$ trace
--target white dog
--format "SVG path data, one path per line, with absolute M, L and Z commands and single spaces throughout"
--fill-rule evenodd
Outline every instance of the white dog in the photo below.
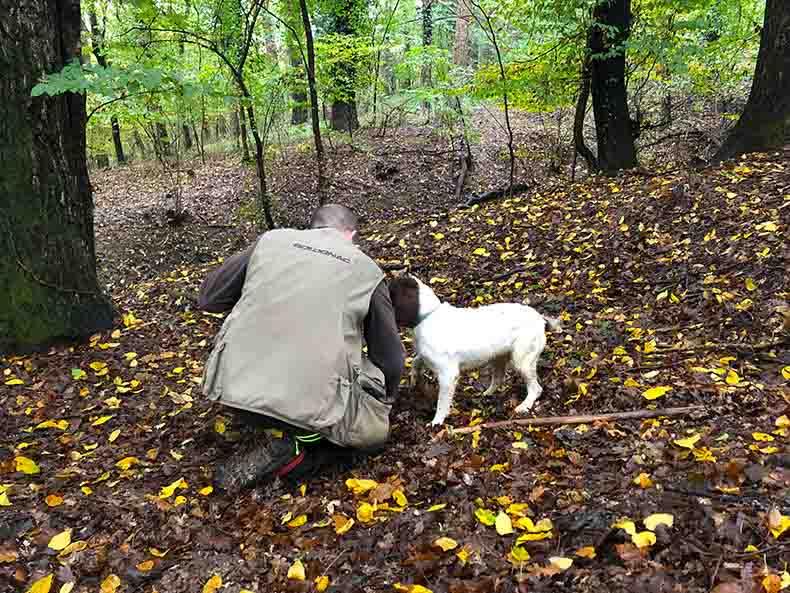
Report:
M 460 308 L 439 300 L 431 288 L 412 275 L 403 275 L 390 282 L 390 292 L 399 324 L 414 328 L 416 355 L 412 363 L 410 382 L 415 387 L 421 378 L 422 364 L 427 365 L 438 378 L 439 388 L 437 408 L 431 425 L 442 425 L 450 411 L 460 372 L 492 365 L 491 383 L 484 395 L 492 395 L 503 381 L 509 361 L 527 385 L 527 396 L 516 409 L 516 413 L 524 413 L 530 410 L 543 391 L 537 376 L 537 362 L 546 344 L 545 326 L 547 322 L 552 329 L 561 329 L 560 320 L 544 316 L 531 307 L 515 303 L 501 303 L 472 308 Z

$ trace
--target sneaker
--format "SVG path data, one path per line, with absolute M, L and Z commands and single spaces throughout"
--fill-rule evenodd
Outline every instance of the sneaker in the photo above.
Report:
M 297 453 L 297 449 L 293 440 L 286 436 L 282 438 L 272 438 L 268 435 L 257 436 L 252 445 L 248 449 L 238 452 L 216 468 L 214 475 L 214 482 L 217 487 L 230 494 L 234 494 L 241 490 L 251 486 L 262 479 L 286 469 L 285 473 L 300 463 L 304 456 L 304 452 Z

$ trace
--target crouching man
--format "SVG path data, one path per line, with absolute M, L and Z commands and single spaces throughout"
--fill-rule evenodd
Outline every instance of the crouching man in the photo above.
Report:
M 230 311 L 216 337 L 204 371 L 202 391 L 210 399 L 226 406 L 245 422 L 255 426 L 280 429 L 281 439 L 259 430 L 254 438 L 215 469 L 215 483 L 229 493 L 278 476 L 299 480 L 313 476 L 324 465 L 348 460 L 353 451 L 379 450 L 389 439 L 389 413 L 397 395 L 404 364 L 404 352 L 384 274 L 377 264 L 356 246 L 357 218 L 350 209 L 331 203 L 314 212 L 309 230 L 280 229 L 264 233 L 248 249 L 229 258 L 203 281 L 197 308 L 212 312 Z M 367 346 L 367 356 L 363 356 L 363 340 Z

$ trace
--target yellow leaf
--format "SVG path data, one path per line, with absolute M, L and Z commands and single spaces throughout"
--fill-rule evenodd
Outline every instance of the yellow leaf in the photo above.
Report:
M 640 486 L 641 488 L 646 489 L 653 487 L 653 482 L 648 474 L 643 472 L 638 475 L 633 481 L 633 483 Z
M 665 513 L 655 513 L 642 520 L 645 527 L 651 531 L 654 531 L 657 526 L 662 524 L 672 528 L 674 523 L 674 519 L 673 515 Z
M 61 430 L 65 430 L 69 427 L 69 423 L 66 419 L 54 421 L 55 420 L 49 420 L 42 422 L 36 426 L 36 429 L 51 428 L 57 428 Z
M 111 443 L 115 441 L 121 433 L 121 429 L 116 429 L 110 434 L 108 439 Z
M 301 561 L 302 560 L 297 559 L 289 568 L 287 575 L 287 578 L 293 580 L 298 580 L 302 581 L 306 579 L 305 569 Z
M 53 507 L 58 506 L 63 503 L 63 498 L 57 495 L 51 494 L 45 498 L 45 502 L 48 506 Z
M 786 516 L 780 515 L 777 520 L 772 521 L 770 526 L 770 530 L 773 536 L 777 539 L 786 531 L 790 528 L 790 516 Z
M 20 471 L 26 474 L 35 474 L 40 472 L 40 469 L 36 463 L 31 459 L 23 456 L 19 456 L 15 458 L 16 467 L 16 471 Z
M 69 528 L 52 537 L 48 545 L 51 549 L 59 551 L 67 547 L 71 542 L 71 533 L 73 529 Z
M 219 419 L 216 419 L 214 425 L 214 431 L 220 434 L 224 434 L 226 430 L 226 427 L 225 422 Z
M 377 487 L 378 485 L 377 481 L 366 479 L 347 479 L 345 483 L 348 489 L 357 495 L 361 495 Z
M 477 449 L 479 445 L 480 435 L 481 434 L 479 430 L 476 431 L 472 433 L 472 447 L 473 449 Z
M 187 482 L 182 477 L 177 480 L 166 486 L 162 487 L 158 496 L 161 499 L 165 499 L 170 497 L 174 493 L 177 488 L 184 489 L 188 487 Z
M 408 502 L 406 497 L 402 491 L 402 490 L 398 489 L 393 492 L 392 497 L 398 505 L 403 507 L 407 506 Z
M 632 378 L 628 378 L 623 382 L 623 386 L 627 388 L 637 388 L 640 386 L 639 382 L 638 382 Z
M 111 415 L 109 416 L 102 416 L 96 420 L 91 423 L 92 426 L 99 426 L 105 423 L 110 420 L 112 417 Z
M 465 548 L 456 553 L 456 555 L 462 563 L 462 564 L 466 564 L 468 562 L 469 556 L 469 552 Z
M 316 590 L 320 593 L 326 590 L 330 583 L 330 578 L 326 575 L 321 575 L 315 579 Z
M 650 341 L 644 343 L 643 352 L 644 354 L 648 354 L 656 351 L 656 340 L 650 340 Z
M 58 558 L 61 559 L 65 558 L 75 552 L 81 551 L 87 548 L 87 542 L 82 540 L 71 543 L 66 547 L 58 554 Z
M 781 573 L 781 589 L 785 589 L 789 587 L 790 587 L 790 573 L 786 570 Z
M 737 385 L 741 379 L 738 374 L 734 370 L 730 369 L 727 374 L 725 378 L 725 382 L 730 385 Z
M 448 551 L 456 548 L 458 544 L 455 540 L 450 538 L 444 537 L 440 537 L 433 542 L 433 545 L 440 548 L 444 551 Z
M 148 550 L 153 556 L 161 558 L 167 555 L 169 549 L 163 552 L 155 548 L 150 547 Z
M 682 439 L 678 439 L 673 441 L 674 444 L 680 447 L 689 449 L 693 449 L 695 444 L 699 441 L 701 437 L 698 433 L 689 437 Z
M 485 525 L 490 526 L 495 524 L 497 519 L 493 512 L 487 509 L 481 508 L 475 509 L 475 516 L 478 520 L 480 522 Z
M 530 556 L 528 551 L 521 546 L 515 544 L 512 548 L 508 555 L 508 559 L 513 565 L 518 566 L 530 560 Z
M 120 584 L 120 578 L 114 574 L 109 574 L 102 582 L 100 588 L 100 593 L 114 593 Z
M 512 503 L 506 508 L 506 512 L 512 516 L 521 517 L 525 516 L 525 514 L 529 509 L 529 505 L 525 503 Z
M 23 385 L 24 381 L 20 379 L 16 378 L 13 378 L 6 381 L 5 380 L 5 385 L 11 386 L 18 385 Z
M 176 507 L 181 505 L 185 503 L 187 500 L 184 496 L 179 495 L 174 499 L 173 503 Z
M 307 522 L 307 514 L 302 514 L 287 523 L 287 526 L 291 528 L 295 528 L 299 527 L 303 525 Z
M 431 512 L 440 510 L 446 507 L 446 503 L 440 503 L 442 504 L 437 504 L 427 508 L 425 512 Z
M 777 575 L 773 574 L 769 574 L 762 579 L 762 585 L 766 593 L 778 593 L 782 589 L 782 585 L 781 578 Z
M 94 361 L 89 364 L 90 368 L 97 372 L 102 370 L 106 368 L 107 364 L 103 362 L 98 361 Z
M 790 380 L 790 365 L 786 365 L 788 366 L 783 367 L 781 371 L 782 377 L 787 380 Z
M 645 531 L 633 534 L 632 535 L 632 540 L 635 545 L 640 548 L 648 547 L 656 543 L 657 540 L 655 534 L 649 531 Z
M 549 560 L 550 564 L 561 570 L 566 570 L 571 567 L 573 563 L 573 559 L 564 557 L 550 557 Z
M 11 506 L 12 504 L 9 499 L 7 494 L 5 491 L 1 492 L 0 493 L 0 507 L 4 507 Z
M 711 450 L 705 447 L 691 449 L 696 461 L 705 462 L 716 462 L 716 458 L 713 454 Z
M 359 521 L 363 523 L 368 523 L 374 521 L 374 513 L 376 509 L 374 506 L 366 502 L 364 502 L 359 505 L 356 512 L 356 516 Z
M 117 462 L 115 466 L 122 470 L 127 470 L 133 465 L 139 463 L 139 459 L 135 457 L 125 457 Z
M 507 535 L 513 533 L 513 529 L 512 524 L 510 517 L 506 514 L 504 512 L 500 511 L 496 518 L 495 522 L 495 526 L 496 530 L 499 535 Z
M 146 560 L 136 565 L 137 569 L 143 572 L 147 572 L 153 569 L 154 565 L 155 564 L 153 560 Z
M 50 574 L 35 581 L 28 590 L 27 593 L 49 593 L 52 583 L 53 578 L 54 574 Z
M 759 552 L 759 549 L 755 546 L 751 544 L 747 546 L 746 547 L 744 550 L 745 553 L 755 552 Z
M 423 586 L 415 584 L 411 585 L 406 585 L 399 583 L 395 583 L 393 586 L 395 590 L 404 593 L 434 593 L 429 589 L 428 589 Z
M 757 432 L 751 434 L 754 440 L 759 441 L 775 441 L 774 437 L 769 434 Z
M 81 490 L 85 495 L 89 495 L 93 492 L 91 488 L 87 486 L 83 486 L 82 485 Z
M 612 527 L 621 529 L 625 530 L 628 534 L 632 536 L 636 535 L 636 528 L 634 522 L 626 519 L 613 524 Z
M 473 252 L 473 255 L 484 256 L 488 256 L 489 252 L 484 248 L 482 247 L 478 247 L 480 248 L 476 248 Z
M 303 484 L 299 486 L 299 490 L 302 497 L 304 497 L 306 493 L 306 484 Z
M 666 386 L 657 386 L 644 391 L 642 394 L 644 398 L 650 400 L 654 400 L 665 395 L 667 393 L 672 390 L 672 387 Z
M 222 579 L 220 575 L 214 573 L 204 585 L 203 588 L 202 593 L 215 593 L 222 585 Z
M 213 491 L 213 486 L 209 485 L 199 490 L 199 494 L 203 496 L 207 496 L 211 494 Z
M 70 593 L 73 589 L 76 583 L 72 581 L 64 583 L 61 587 L 60 586 L 59 593 Z
M 747 278 L 745 281 L 745 285 L 746 289 L 750 291 L 754 291 L 756 288 L 756 286 L 752 278 Z
M 592 559 L 596 557 L 596 552 L 594 546 L 586 546 L 579 549 L 575 552 L 575 556 L 576 555 L 583 558 Z
M 332 518 L 335 528 L 336 534 L 340 535 L 345 533 L 349 531 L 355 522 L 353 518 L 347 517 L 344 515 L 334 515 Z

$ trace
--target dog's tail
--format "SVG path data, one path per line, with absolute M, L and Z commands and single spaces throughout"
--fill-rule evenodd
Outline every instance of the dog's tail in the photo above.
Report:
M 563 329 L 562 323 L 560 319 L 551 317 L 544 315 L 542 315 L 543 318 L 552 330 L 558 331 Z

